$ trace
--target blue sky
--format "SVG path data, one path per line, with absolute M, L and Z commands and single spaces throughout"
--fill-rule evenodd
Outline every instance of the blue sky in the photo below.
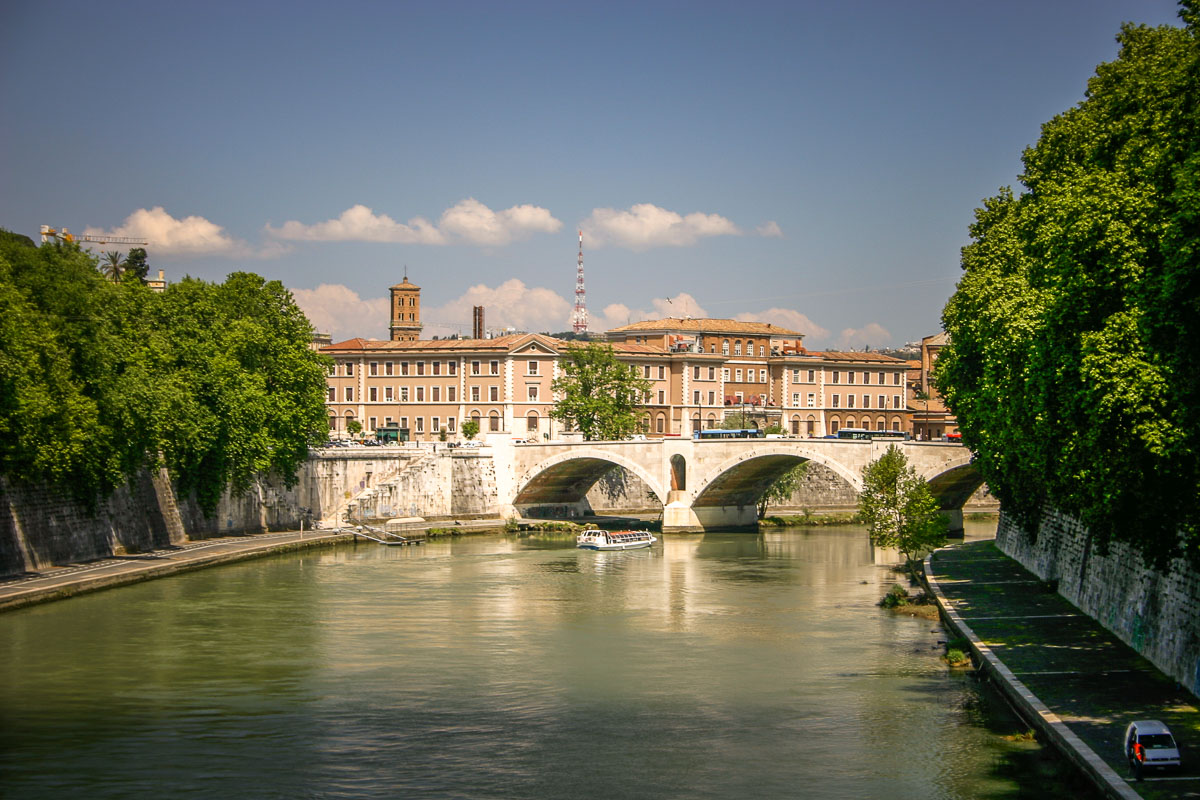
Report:
M 407 274 L 421 288 L 427 335 L 470 332 L 470 306 L 485 305 L 487 326 L 554 332 L 569 329 L 579 228 L 584 230 L 588 306 L 593 330 L 671 314 L 764 320 L 801 330 L 810 348 L 891 347 L 937 331 L 975 208 L 1004 185 L 1016 185 L 1022 149 L 1036 141 L 1042 123 L 1080 101 L 1096 64 L 1115 58 L 1120 23 L 1177 24 L 1175 3 L 1168 0 L 1065 0 L 1025 2 L 462 3 L 70 2 L 6 0 L 0 7 L 0 226 L 35 237 L 40 224 L 148 238 L 151 268 L 218 281 L 239 268 L 283 281 L 319 328 L 341 337 L 386 337 L 386 288 Z

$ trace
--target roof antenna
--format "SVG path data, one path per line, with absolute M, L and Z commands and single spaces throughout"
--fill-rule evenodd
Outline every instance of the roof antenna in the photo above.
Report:
M 407 283 L 408 281 L 407 270 L 407 266 L 405 263 L 404 268 L 404 276 L 403 280 Z

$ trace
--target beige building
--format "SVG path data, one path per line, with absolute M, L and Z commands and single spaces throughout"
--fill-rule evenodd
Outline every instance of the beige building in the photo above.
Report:
M 956 416 L 948 408 L 932 380 L 932 372 L 940 352 L 950 341 L 945 332 L 922 338 L 920 350 L 920 359 L 911 373 L 910 411 L 912 416 L 912 432 L 914 437 L 923 440 L 940 440 L 948 435 L 957 437 L 958 429 Z

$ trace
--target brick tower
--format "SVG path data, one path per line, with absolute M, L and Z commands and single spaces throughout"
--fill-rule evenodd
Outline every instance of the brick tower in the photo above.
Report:
M 406 270 L 403 282 L 390 287 L 391 301 L 391 314 L 390 335 L 391 341 L 415 341 L 419 339 L 423 327 L 420 321 L 420 287 L 409 283 Z

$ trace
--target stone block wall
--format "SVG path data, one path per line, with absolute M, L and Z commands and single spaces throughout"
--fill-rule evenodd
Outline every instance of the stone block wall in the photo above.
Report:
M 1024 530 L 1002 512 L 997 533 L 997 547 L 1046 581 L 1058 581 L 1058 591 L 1085 613 L 1094 618 L 1194 694 L 1200 695 L 1200 582 L 1200 575 L 1186 560 L 1177 559 L 1166 574 L 1147 568 L 1137 550 L 1124 543 L 1112 543 L 1106 556 L 1097 553 L 1084 526 L 1067 515 L 1053 512 L 1044 515 L 1034 544 Z

